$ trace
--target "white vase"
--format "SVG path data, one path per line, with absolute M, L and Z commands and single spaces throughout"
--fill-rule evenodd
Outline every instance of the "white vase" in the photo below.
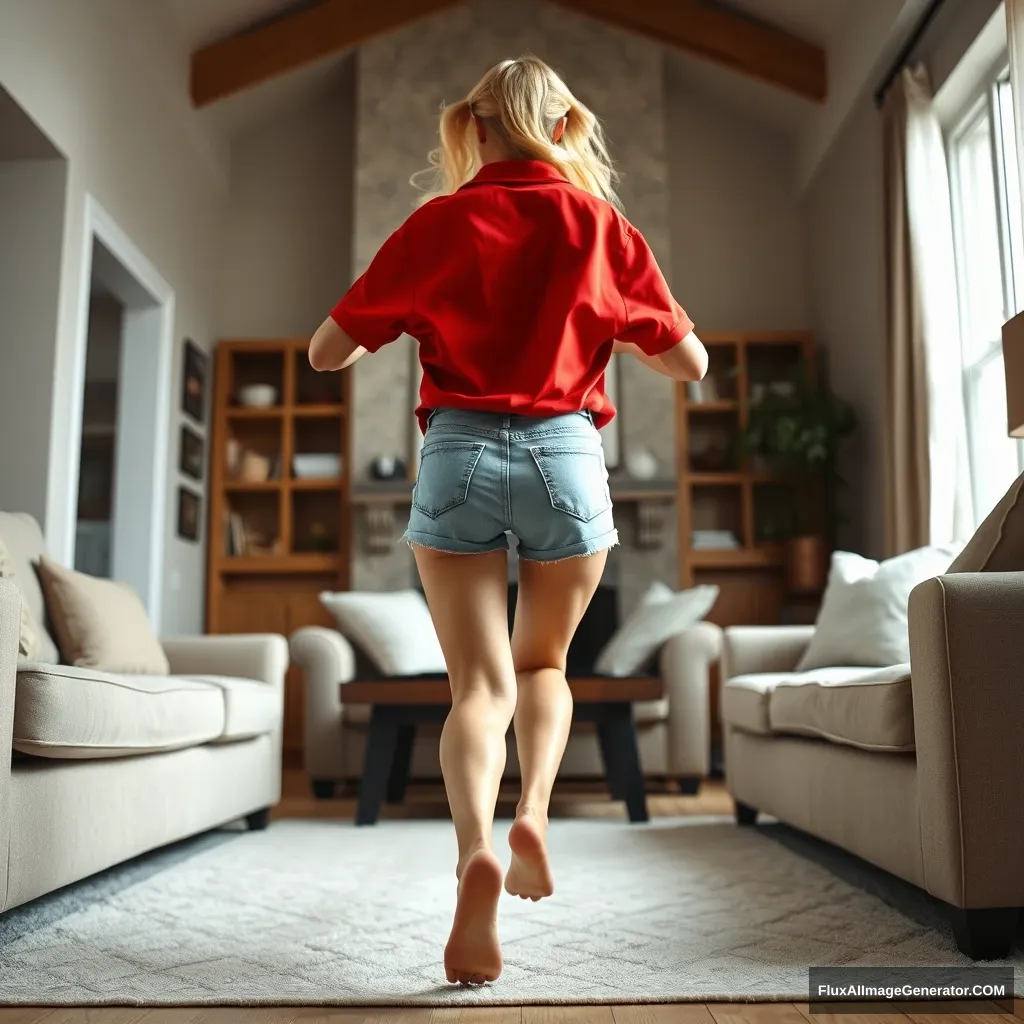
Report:
M 643 448 L 629 451 L 626 456 L 625 467 L 630 477 L 639 480 L 650 480 L 655 478 L 658 472 L 658 461 L 651 452 Z

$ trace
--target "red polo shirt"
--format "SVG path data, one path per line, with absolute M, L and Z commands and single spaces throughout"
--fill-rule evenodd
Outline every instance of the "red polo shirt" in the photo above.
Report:
M 357 343 L 372 353 L 406 333 L 417 339 L 424 373 L 417 413 L 422 430 L 431 408 L 446 407 L 545 416 L 590 409 L 601 427 L 616 413 L 604 390 L 604 376 L 615 338 L 632 343 L 651 356 L 666 351 L 694 329 L 691 320 L 675 300 L 645 239 L 612 205 L 575 187 L 546 162 L 521 160 L 489 164 L 454 194 L 438 198 L 419 208 L 388 238 L 368 268 L 331 312 L 334 320 Z

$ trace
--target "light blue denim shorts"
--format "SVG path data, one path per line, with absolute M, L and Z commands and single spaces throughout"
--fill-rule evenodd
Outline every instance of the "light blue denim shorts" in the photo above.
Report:
M 601 438 L 588 411 L 545 418 L 443 408 L 431 411 L 422 447 L 409 524 L 404 539 L 409 543 L 453 553 L 481 553 L 508 548 L 508 532 L 517 537 L 519 557 L 547 562 L 594 553 L 613 546 L 618 542 Z

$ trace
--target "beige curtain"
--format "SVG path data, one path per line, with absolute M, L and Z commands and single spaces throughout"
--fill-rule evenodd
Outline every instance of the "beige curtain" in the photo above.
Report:
M 925 545 L 964 539 L 971 533 L 970 484 L 963 399 L 953 234 L 945 150 L 924 68 L 905 69 L 892 84 L 883 106 L 886 263 L 885 418 L 886 542 L 890 556 Z

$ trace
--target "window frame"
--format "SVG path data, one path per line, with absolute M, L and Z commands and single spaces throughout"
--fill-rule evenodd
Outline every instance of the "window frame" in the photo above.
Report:
M 1009 57 L 1005 55 L 985 75 L 946 133 L 946 150 L 954 240 L 954 253 L 960 314 L 961 374 L 967 433 L 972 505 L 976 525 L 991 511 L 981 496 L 981 483 L 977 477 L 984 450 L 991 439 L 977 436 L 979 382 L 993 361 L 1002 359 L 1001 334 L 980 347 L 970 335 L 968 319 L 969 300 L 965 300 L 967 286 L 964 279 L 966 220 L 959 163 L 960 148 L 970 134 L 987 116 L 991 137 L 990 151 L 999 245 L 999 261 L 1003 298 L 1003 323 L 1024 307 L 1024 217 L 1018 211 L 1016 240 L 1011 215 L 1011 187 L 1006 148 L 1007 113 L 1004 98 L 1009 96 Z M 1017 473 L 1024 472 L 1024 441 L 1016 441 Z M 1016 148 L 1016 137 L 1011 134 L 1009 141 Z M 1015 149 L 1016 160 L 1024 159 Z

